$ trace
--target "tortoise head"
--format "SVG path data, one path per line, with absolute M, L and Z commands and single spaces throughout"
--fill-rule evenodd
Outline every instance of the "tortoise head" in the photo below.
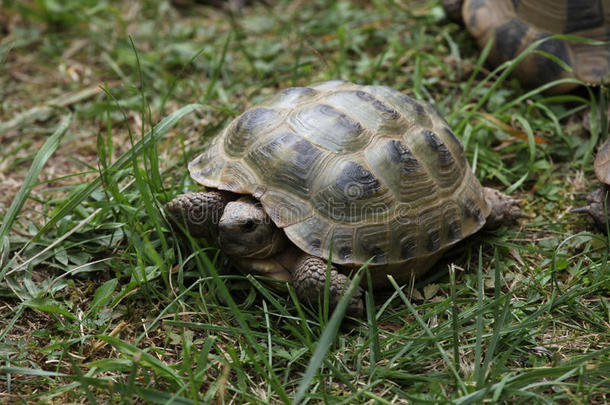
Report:
M 226 206 L 218 224 L 218 239 L 220 247 L 226 255 L 242 258 L 251 258 L 262 259 L 271 257 L 286 246 L 286 237 L 283 231 L 276 226 L 265 212 L 259 201 L 251 197 L 243 197 L 236 201 L 229 202 Z

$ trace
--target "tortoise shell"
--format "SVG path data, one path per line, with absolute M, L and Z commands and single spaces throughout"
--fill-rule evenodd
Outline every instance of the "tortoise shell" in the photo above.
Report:
M 514 58 L 535 41 L 556 34 L 572 35 L 600 41 L 610 41 L 610 0 L 465 0 L 462 10 L 462 14 L 465 25 L 483 48 L 495 34 L 495 42 L 490 52 L 489 61 L 495 65 Z M 536 53 L 530 53 L 512 73 L 526 86 L 533 87 L 564 77 L 575 77 L 587 83 L 597 84 L 610 80 L 610 44 L 594 45 L 557 38 L 552 38 L 539 45 L 537 49 L 552 55 L 569 65 L 573 71 L 568 72 L 550 58 Z M 565 92 L 577 86 L 571 82 L 554 87 L 553 92 Z
M 430 261 L 446 248 L 481 228 L 490 210 L 482 192 L 482 188 L 469 167 L 462 146 L 443 118 L 432 108 L 388 87 L 380 86 L 362 86 L 344 81 L 329 81 L 306 87 L 287 88 L 249 109 L 230 123 L 188 167 L 192 178 L 206 187 L 251 195 L 260 200 L 264 209 L 295 245 L 307 253 L 327 259 L 332 252 L 332 263 L 356 267 L 370 259 L 374 265 L 390 265 Z

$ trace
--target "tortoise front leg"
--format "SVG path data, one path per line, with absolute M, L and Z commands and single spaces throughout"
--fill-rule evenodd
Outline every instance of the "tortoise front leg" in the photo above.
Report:
M 299 299 L 314 305 L 320 302 L 324 292 L 327 268 L 327 263 L 323 260 L 317 257 L 309 255 L 305 255 L 298 260 L 296 264 L 292 282 Z M 338 303 L 343 292 L 347 290 L 350 280 L 333 266 L 330 271 L 329 290 L 330 305 L 334 308 Z M 359 286 L 347 305 L 347 313 L 352 316 L 363 317 L 363 291 Z
M 216 235 L 218 224 L 227 203 L 235 199 L 235 195 L 229 192 L 221 191 L 208 191 L 206 192 L 193 192 L 180 195 L 176 197 L 167 204 L 166 208 L 173 219 L 185 225 L 191 235 L 197 237 Z
M 606 201 L 607 196 L 610 190 L 605 184 L 604 186 L 591 192 L 585 196 L 577 199 L 586 199 L 587 205 L 569 210 L 574 213 L 579 213 L 584 212 L 589 214 L 594 221 L 598 229 L 604 233 L 606 233 L 607 222 L 610 217 L 610 198 Z

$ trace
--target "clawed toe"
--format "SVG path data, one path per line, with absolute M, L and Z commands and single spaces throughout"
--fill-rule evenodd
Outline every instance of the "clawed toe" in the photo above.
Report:
M 587 213 L 594 221 L 597 228 L 603 232 L 607 232 L 608 212 L 607 208 L 608 206 L 606 199 L 608 192 L 605 188 L 600 188 L 588 194 L 575 197 L 578 200 L 583 200 L 587 202 L 587 205 L 570 209 L 570 212 L 575 213 Z

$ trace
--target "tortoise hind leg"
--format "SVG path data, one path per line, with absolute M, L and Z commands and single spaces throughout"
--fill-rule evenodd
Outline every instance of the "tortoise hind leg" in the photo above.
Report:
M 521 199 L 511 197 L 493 188 L 484 187 L 483 190 L 484 195 L 487 202 L 491 208 L 491 211 L 486 220 L 485 229 L 492 230 L 501 226 L 511 224 L 520 218 L 527 217 L 527 215 L 523 213 L 519 207 L 522 201 Z
M 299 299 L 314 305 L 318 303 L 324 292 L 327 268 L 327 263 L 323 260 L 317 257 L 309 255 L 305 255 L 297 261 L 293 275 L 292 283 Z M 350 280 L 343 274 L 339 273 L 335 267 L 331 267 L 329 285 L 329 298 L 331 307 L 335 307 L 338 303 L 343 293 L 348 288 Z M 363 302 L 362 297 L 363 293 L 362 288 L 358 287 L 355 293 L 350 299 L 347 309 L 347 314 L 357 317 L 363 317 Z
M 178 195 L 165 206 L 172 219 L 186 226 L 190 234 L 195 237 L 209 236 L 217 234 L 217 227 L 225 207 L 228 203 L 236 198 L 234 194 L 223 191 L 209 191 L 205 192 L 194 192 Z

